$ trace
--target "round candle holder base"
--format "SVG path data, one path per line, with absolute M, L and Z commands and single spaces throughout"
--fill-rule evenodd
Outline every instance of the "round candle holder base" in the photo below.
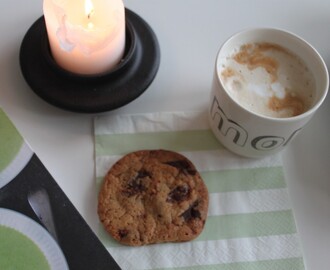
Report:
M 44 17 L 40 17 L 30 28 L 27 32 L 22 42 L 20 50 L 20 64 L 22 73 L 26 81 L 33 91 L 40 97 L 49 103 L 60 108 L 71 111 L 85 113 L 96 113 L 114 110 L 127 104 L 139 97 L 149 86 L 156 76 L 160 62 L 160 50 L 157 38 L 150 26 L 139 16 L 126 8 L 126 39 L 125 52 L 123 58 L 114 69 L 109 72 L 95 75 L 80 75 L 65 70 L 58 65 L 53 58 L 50 51 L 46 27 Z

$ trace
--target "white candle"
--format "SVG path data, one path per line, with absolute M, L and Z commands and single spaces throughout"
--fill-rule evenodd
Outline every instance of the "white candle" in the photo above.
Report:
M 125 9 L 122 0 L 44 0 L 43 9 L 51 52 L 53 57 L 59 66 L 74 73 L 87 75 L 96 74 L 109 71 L 115 67 L 118 62 L 122 59 L 125 47 Z

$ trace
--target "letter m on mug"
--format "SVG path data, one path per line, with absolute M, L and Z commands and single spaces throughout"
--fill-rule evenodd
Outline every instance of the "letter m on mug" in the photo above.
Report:
M 243 147 L 245 144 L 248 138 L 248 134 L 246 130 L 241 126 L 237 123 L 233 121 L 230 119 L 228 119 L 223 110 L 222 110 L 216 97 L 214 96 L 211 108 L 210 109 L 211 117 L 212 121 L 216 124 L 219 131 L 224 137 L 231 137 L 233 142 L 237 145 Z

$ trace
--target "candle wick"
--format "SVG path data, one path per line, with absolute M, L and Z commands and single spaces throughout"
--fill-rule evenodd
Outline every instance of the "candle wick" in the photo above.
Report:
M 87 14 L 88 19 L 92 19 L 91 18 L 94 13 L 94 10 L 91 10 L 88 14 L 88 16 Z

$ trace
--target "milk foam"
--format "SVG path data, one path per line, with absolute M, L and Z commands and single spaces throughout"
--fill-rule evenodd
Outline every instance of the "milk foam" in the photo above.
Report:
M 287 50 L 277 45 L 268 43 L 257 43 L 253 44 L 247 44 L 235 49 L 231 55 L 221 59 L 221 64 L 220 75 L 224 86 L 231 96 L 235 100 L 245 108 L 259 114 L 267 116 L 280 118 L 296 116 L 308 110 L 312 104 L 314 99 L 315 81 L 313 74 L 299 57 Z

